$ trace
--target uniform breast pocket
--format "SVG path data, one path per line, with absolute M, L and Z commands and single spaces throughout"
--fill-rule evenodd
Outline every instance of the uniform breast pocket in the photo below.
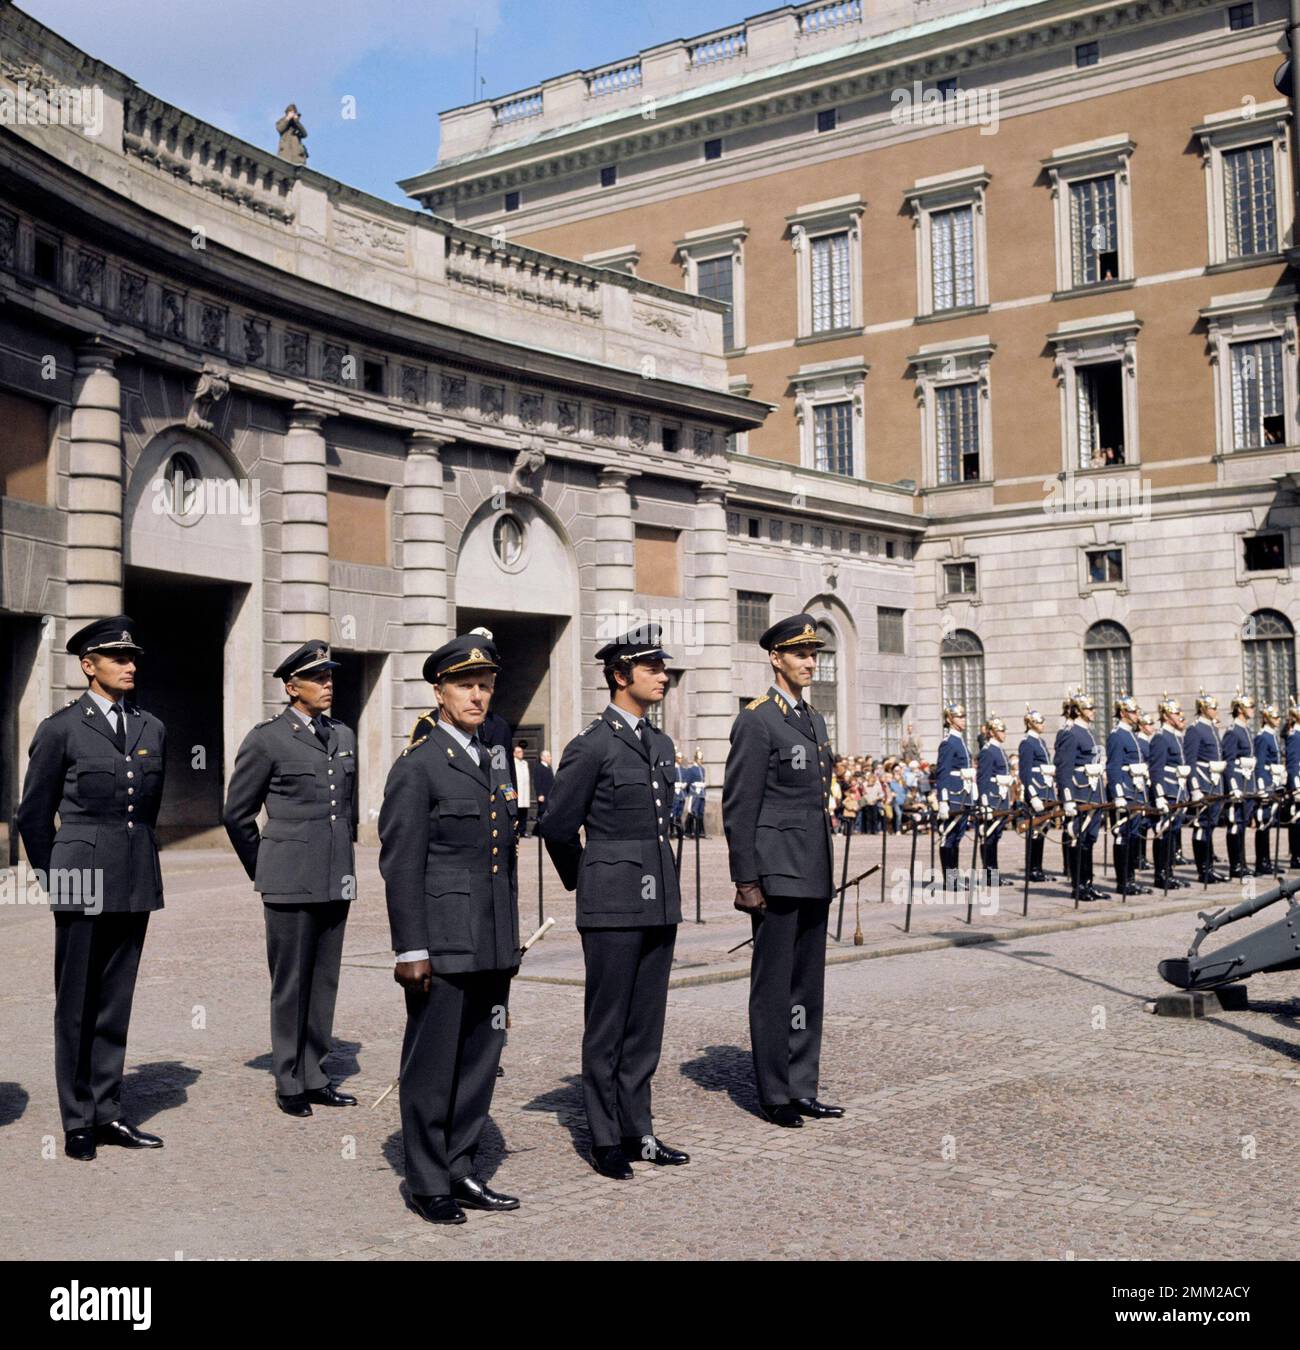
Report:
M 438 803 L 436 822 L 439 842 L 464 845 L 478 842 L 483 835 L 479 803 L 473 799 L 445 799 Z
M 439 874 L 425 882 L 429 945 L 431 955 L 474 952 L 471 889 L 468 871 L 452 871 Z
M 648 774 L 642 774 L 631 771 L 615 772 L 613 779 L 613 792 L 615 809 L 643 809 L 650 804 L 650 787 Z
M 776 754 L 778 758 L 777 768 L 778 772 L 777 780 L 779 784 L 793 786 L 803 782 L 808 778 L 810 756 L 808 750 L 802 746 L 778 747 Z
M 316 799 L 316 779 L 314 765 L 308 762 L 294 762 L 279 764 L 276 776 L 276 784 L 280 793 L 295 802 L 310 803 Z
M 111 800 L 114 794 L 116 774 L 116 762 L 113 758 L 104 757 L 79 760 L 77 767 L 77 790 L 80 798 L 88 802 L 100 802 Z

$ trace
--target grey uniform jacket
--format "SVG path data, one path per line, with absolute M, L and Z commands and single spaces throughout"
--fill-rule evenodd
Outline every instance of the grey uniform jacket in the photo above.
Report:
M 828 806 L 833 758 L 824 718 L 805 702 L 803 714 L 796 718 L 787 700 L 766 694 L 747 705 L 734 722 L 725 772 L 722 807 L 732 880 L 738 884 L 759 883 L 768 896 L 829 899 L 832 887 L 832 839 Z
M 577 926 L 581 929 L 653 927 L 681 922 L 680 890 L 672 853 L 670 828 L 675 752 L 671 738 L 645 723 L 640 739 L 618 713 L 607 711 L 566 746 L 537 827 L 566 889 L 577 891 Z M 579 827 L 585 827 L 585 846 L 579 842 Z
M 252 728 L 240 746 L 229 785 L 222 820 L 237 855 L 265 903 L 321 903 L 334 900 L 352 900 L 357 894 L 351 823 L 356 780 L 356 742 L 353 730 L 329 719 L 327 750 L 297 714 L 287 707 L 280 715 Z M 259 834 L 256 818 L 264 804 L 267 814 L 265 829 Z
M 39 723 L 29 751 L 29 763 L 16 822 L 32 868 L 47 873 L 66 874 L 49 878 L 52 910 L 95 912 L 84 879 L 98 881 L 102 913 L 147 913 L 163 907 L 163 887 L 154 832 L 161 802 L 165 772 L 165 729 L 159 718 L 128 704 L 124 719 L 125 749 L 119 752 L 109 720 L 87 694 Z
M 393 951 L 428 950 L 433 972 L 443 975 L 517 968 L 519 961 L 516 855 L 516 795 L 506 767 L 487 754 L 482 770 L 445 729 L 437 725 L 403 750 L 388 774 L 379 821 L 380 851 L 379 866 L 385 885 Z

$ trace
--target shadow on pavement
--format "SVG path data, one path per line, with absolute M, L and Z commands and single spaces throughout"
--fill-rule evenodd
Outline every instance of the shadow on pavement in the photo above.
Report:
M 679 1072 L 704 1090 L 712 1092 L 726 1091 L 736 1106 L 755 1116 L 759 1115 L 757 1094 L 754 1086 L 752 1060 L 749 1050 L 735 1045 L 716 1045 L 701 1048 L 698 1058 L 685 1061 L 679 1066 Z
M 130 1105 L 129 1111 L 124 1107 L 124 1113 L 135 1125 L 142 1125 L 157 1115 L 185 1103 L 188 1099 L 188 1089 L 198 1080 L 201 1071 L 175 1060 L 137 1065 L 126 1074 L 123 1081 L 123 1102 Z
M 358 1053 L 362 1047 L 362 1043 L 334 1038 L 332 1049 L 327 1054 L 323 1062 L 323 1068 L 326 1064 L 332 1070 L 331 1077 L 337 1084 L 359 1072 Z M 244 1063 L 246 1067 L 273 1075 L 273 1060 L 270 1052 L 266 1052 Z
M 24 1114 L 30 1099 L 29 1093 L 17 1082 L 0 1082 L 0 1127 L 16 1122 Z
M 586 1160 L 590 1150 L 590 1137 L 586 1125 L 580 1075 L 570 1075 L 563 1080 L 562 1085 L 536 1097 L 521 1108 L 526 1111 L 553 1112 L 558 1122 L 568 1131 L 574 1151 Z

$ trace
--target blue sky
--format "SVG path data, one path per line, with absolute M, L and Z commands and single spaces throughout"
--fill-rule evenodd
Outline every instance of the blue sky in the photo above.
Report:
M 260 0 L 17 0 L 17 5 L 78 46 L 130 76 L 150 92 L 263 148 L 275 149 L 274 123 L 289 101 L 296 102 L 306 126 L 311 167 L 381 197 L 411 205 L 395 181 L 431 167 L 437 158 L 439 111 L 474 100 L 474 31 L 478 30 L 479 97 L 493 97 L 568 71 L 596 66 L 658 43 L 710 31 L 773 6 L 733 0 L 534 0 L 313 0 L 289 6 Z M 349 121 L 342 112 L 347 97 L 355 99 L 356 117 Z

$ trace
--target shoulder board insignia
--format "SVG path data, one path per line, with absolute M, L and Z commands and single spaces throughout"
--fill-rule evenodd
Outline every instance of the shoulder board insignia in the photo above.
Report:
M 347 757 L 352 755 L 354 753 L 350 750 L 341 750 L 338 752 L 340 757 Z
M 746 710 L 753 710 L 769 700 L 770 696 L 765 694 L 750 701 L 746 706 Z
M 416 721 L 408 739 L 408 745 L 413 745 L 416 741 L 416 737 L 420 732 L 422 723 L 428 722 L 430 726 L 434 725 L 434 720 L 431 716 L 432 710 L 429 712 L 421 715 Z
M 788 713 L 788 705 L 778 696 L 774 696 L 774 701 L 780 712 L 784 715 Z
M 410 753 L 413 749 L 417 748 L 428 739 L 427 735 L 412 741 L 405 747 L 401 753 L 403 757 Z
M 585 735 L 602 724 L 603 718 L 598 717 L 578 734 Z
M 268 726 L 279 719 L 277 716 L 265 720 L 256 724 L 257 728 Z

